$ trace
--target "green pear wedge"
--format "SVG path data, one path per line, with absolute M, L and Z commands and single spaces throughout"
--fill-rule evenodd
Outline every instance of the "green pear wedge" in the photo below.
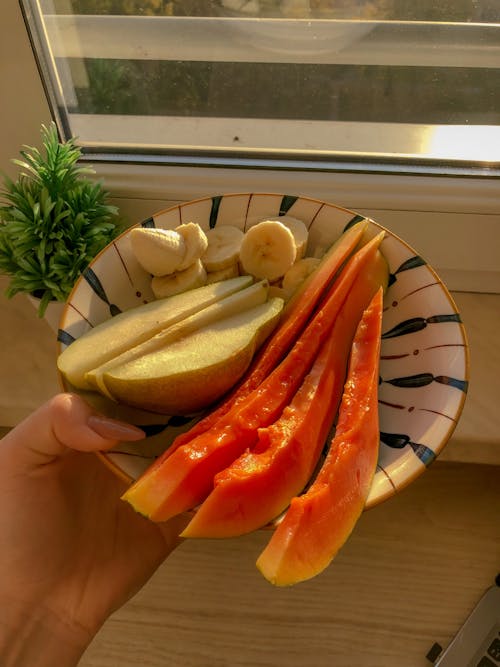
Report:
M 135 407 L 171 415 L 192 414 L 207 407 L 217 400 L 239 380 L 248 367 L 256 351 L 273 330 L 278 322 L 283 306 L 283 300 L 276 297 L 264 303 L 206 326 L 192 334 L 165 347 L 121 365 L 115 366 L 103 374 L 102 379 L 110 395 L 119 402 Z
M 85 374 L 85 379 L 90 385 L 105 395 L 109 395 L 103 379 L 103 374 L 115 367 L 127 363 L 147 354 L 154 352 L 211 324 L 264 303 L 268 299 L 269 285 L 267 281 L 259 281 L 220 300 L 204 308 L 161 331 L 152 337 L 128 350 Z
M 241 276 L 208 285 L 173 296 L 136 307 L 122 313 L 96 326 L 75 341 L 59 355 L 57 363 L 60 373 L 74 388 L 87 389 L 92 388 L 85 378 L 86 373 L 153 336 L 163 329 L 173 325 L 214 303 L 252 284 L 253 278 L 249 276 Z

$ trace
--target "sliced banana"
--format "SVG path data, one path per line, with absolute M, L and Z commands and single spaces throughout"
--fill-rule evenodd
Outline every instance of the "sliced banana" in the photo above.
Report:
M 162 298 L 176 294 L 205 285 L 207 280 L 207 273 L 200 259 L 193 262 L 188 268 L 182 271 L 178 271 L 172 274 L 160 277 L 156 276 L 152 277 L 151 286 L 154 294 L 156 298 Z
M 207 271 L 207 284 L 209 284 L 232 278 L 239 276 L 239 268 L 237 262 L 232 265 L 228 267 L 215 271 Z
M 285 215 L 275 219 L 280 222 L 290 229 L 294 237 L 297 253 L 296 260 L 300 259 L 305 256 L 308 242 L 308 230 L 304 222 L 298 219 Z
M 240 249 L 244 234 L 242 230 L 236 227 L 229 225 L 221 225 L 207 231 L 208 246 L 202 257 L 203 262 L 207 271 L 210 272 L 218 271 L 234 265 L 238 262 Z
M 296 246 L 292 232 L 283 224 L 275 220 L 267 220 L 256 224 L 245 233 L 240 249 L 240 262 L 245 272 L 258 278 L 266 278 L 271 281 L 276 280 L 284 275 L 289 268 L 294 264 L 296 257 Z
M 283 289 L 278 283 L 271 285 L 270 284 L 268 292 L 269 298 L 282 298 L 286 302 L 290 298 L 290 294 Z
M 290 267 L 283 277 L 282 283 L 282 287 L 290 297 L 301 284 L 316 268 L 320 263 L 320 258 L 308 257 L 297 260 L 295 264 Z
M 171 230 L 138 227 L 131 230 L 129 234 L 132 250 L 138 261 L 145 270 L 155 276 L 161 276 L 173 273 L 177 270 L 182 262 L 186 252 L 186 247 L 184 239 L 178 232 Z
M 181 271 L 186 269 L 203 255 L 207 248 L 208 244 L 207 236 L 200 226 L 196 223 L 188 222 L 190 223 L 183 224 L 175 228 L 175 231 L 181 235 L 185 243 L 185 253 L 178 269 Z
M 317 245 L 314 249 L 311 256 L 315 258 L 319 258 L 320 259 L 324 257 L 324 256 L 327 252 L 329 248 L 329 246 Z

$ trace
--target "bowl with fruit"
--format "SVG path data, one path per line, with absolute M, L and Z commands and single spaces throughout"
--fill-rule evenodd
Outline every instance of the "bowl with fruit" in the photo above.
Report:
M 146 436 L 140 443 L 124 443 L 101 455 L 107 464 L 128 483 L 123 499 L 152 521 L 163 521 L 181 512 L 191 513 L 185 537 L 229 537 L 268 527 L 274 530 L 269 545 L 256 563 L 271 582 L 284 586 L 314 576 L 328 564 L 348 536 L 361 512 L 393 496 L 425 471 L 447 443 L 462 412 L 468 385 L 468 351 L 465 331 L 452 297 L 433 269 L 412 247 L 376 222 L 334 204 L 302 196 L 260 193 L 240 193 L 207 197 L 168 208 L 124 232 L 95 258 L 76 284 L 65 307 L 58 333 L 58 369 L 64 389 L 78 392 L 102 412 L 142 427 Z M 331 532 L 318 528 L 332 524 Z

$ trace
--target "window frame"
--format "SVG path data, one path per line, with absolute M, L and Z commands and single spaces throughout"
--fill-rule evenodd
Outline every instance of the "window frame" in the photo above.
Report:
M 500 49 L 494 40 L 498 27 L 487 24 L 464 24 L 400 21 L 379 21 L 258 19 L 175 17 L 65 15 L 42 15 L 32 9 L 29 0 L 19 0 L 26 20 L 32 27 L 30 33 L 35 53 L 43 53 L 37 64 L 47 85 L 46 90 L 53 116 L 63 137 L 69 137 L 71 133 L 81 137 L 84 150 L 99 160 L 112 153 L 114 159 L 130 162 L 179 165 L 325 171 L 496 177 L 500 176 L 500 125 L 434 125 L 413 123 L 297 120 L 254 118 L 236 118 L 84 115 L 70 112 L 67 104 L 68 96 L 76 101 L 72 78 L 65 57 L 95 57 L 148 60 L 174 60 L 255 62 L 297 62 L 297 56 L 287 49 L 266 49 L 268 38 L 275 34 L 286 43 L 291 33 L 302 50 L 298 60 L 312 63 L 359 64 L 389 64 L 398 55 L 398 64 L 434 66 L 483 68 L 492 66 Z M 249 50 L 231 35 L 253 35 L 252 30 L 265 31 L 249 56 Z M 310 50 L 304 32 L 312 31 L 322 45 L 318 54 Z M 430 48 L 440 35 L 447 35 L 443 50 Z M 330 49 L 333 30 L 344 47 Z M 296 148 L 287 147 L 288 136 L 296 137 Z M 349 40 L 350 30 L 360 31 Z M 212 26 L 215 32 L 203 28 L 205 24 Z M 132 146 L 128 138 L 139 137 Z M 162 147 L 157 142 L 157 136 L 162 136 Z M 223 49 L 218 44 L 223 37 L 225 41 Z M 63 58 L 57 67 L 54 59 Z M 465 47 L 467 56 L 460 55 Z

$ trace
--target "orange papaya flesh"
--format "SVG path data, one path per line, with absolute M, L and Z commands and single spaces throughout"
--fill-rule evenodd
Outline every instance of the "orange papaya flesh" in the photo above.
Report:
M 215 408 L 197 422 L 185 433 L 179 434 L 164 454 L 156 463 L 157 466 L 180 446 L 212 427 L 220 417 L 228 412 L 235 403 L 240 401 L 258 386 L 286 355 L 300 333 L 304 328 L 314 310 L 343 265 L 357 247 L 366 231 L 369 222 L 365 220 L 357 223 L 343 233 L 329 249 L 314 272 L 308 277 L 286 305 L 283 311 L 277 328 L 259 351 L 242 379 Z
M 349 537 L 364 508 L 377 464 L 379 441 L 378 410 L 378 375 L 382 312 L 382 290 L 379 290 L 365 312 L 355 334 L 346 384 L 342 398 L 336 430 L 328 455 L 314 482 L 305 494 L 292 499 L 290 506 L 257 561 L 257 566 L 266 579 L 278 586 L 292 585 L 315 576 L 326 568 Z
M 152 465 L 125 493 L 121 498 L 128 502 L 140 513 L 156 521 L 164 521 L 179 513 L 191 509 L 203 501 L 212 489 L 214 476 L 233 461 L 256 442 L 258 429 L 269 425 L 275 421 L 289 402 L 308 372 L 322 344 L 326 338 L 345 299 L 355 279 L 378 252 L 378 247 L 384 236 L 382 232 L 359 250 L 350 259 L 332 288 L 330 295 L 299 337 L 288 355 L 261 384 L 243 400 L 238 402 L 209 429 L 178 448 L 159 465 Z
M 298 387 L 308 369 L 309 355 L 303 344 L 298 344 L 286 359 L 295 362 L 286 364 L 286 368 L 278 368 L 262 385 L 249 395 L 244 403 L 237 404 L 210 429 L 202 433 L 191 441 L 179 447 L 158 466 L 148 469 L 121 497 L 128 502 L 140 513 L 155 521 L 164 521 L 179 513 L 192 508 L 202 501 L 211 491 L 215 474 L 232 463 L 245 449 L 253 446 L 257 440 L 257 429 L 268 425 L 276 420 Z
M 269 377 L 264 384 L 249 395 L 244 403 L 236 405 L 211 428 L 179 448 L 163 461 L 162 465 L 149 470 L 126 491 L 122 498 L 131 504 L 137 511 L 155 521 L 164 521 L 177 514 L 192 508 L 202 501 L 211 491 L 215 474 L 232 463 L 244 450 L 253 446 L 256 442 L 258 429 L 268 425 L 277 419 L 299 385 L 308 368 L 309 355 L 303 345 L 298 345 L 288 357 L 293 357 L 294 364 L 287 364 L 286 369 L 278 368 L 279 376 Z
M 348 358 L 357 324 L 378 288 L 387 284 L 389 267 L 379 251 L 362 274 L 358 275 L 312 368 L 297 392 L 278 420 L 266 428 L 259 429 L 257 441 L 253 449 L 245 452 L 229 466 L 214 476 L 214 487 L 183 532 L 182 537 L 230 537 L 250 532 L 265 525 L 278 515 L 289 505 L 291 498 L 300 493 L 310 479 L 336 415 L 345 380 Z
M 257 442 L 252 450 L 247 450 L 227 468 L 216 474 L 213 489 L 197 510 L 193 518 L 181 535 L 185 537 L 229 537 L 249 532 L 263 525 L 286 507 L 290 498 L 281 487 L 285 479 L 287 488 L 291 482 L 296 493 L 307 483 L 307 471 L 299 477 L 298 473 L 304 473 L 307 462 L 302 454 L 305 449 L 309 449 L 311 457 L 317 458 L 315 449 L 324 442 L 330 427 L 329 420 L 321 419 L 320 415 L 306 427 L 304 423 L 313 402 L 317 403 L 321 397 L 329 402 L 333 372 L 325 373 L 326 350 L 334 346 L 329 340 L 323 347 L 314 365 L 289 406 L 285 407 L 280 418 L 268 427 L 259 429 Z M 293 458 L 295 453 L 294 467 L 288 466 L 288 459 Z M 302 479 L 297 490 L 297 478 Z M 281 481 L 279 489 L 276 482 Z

